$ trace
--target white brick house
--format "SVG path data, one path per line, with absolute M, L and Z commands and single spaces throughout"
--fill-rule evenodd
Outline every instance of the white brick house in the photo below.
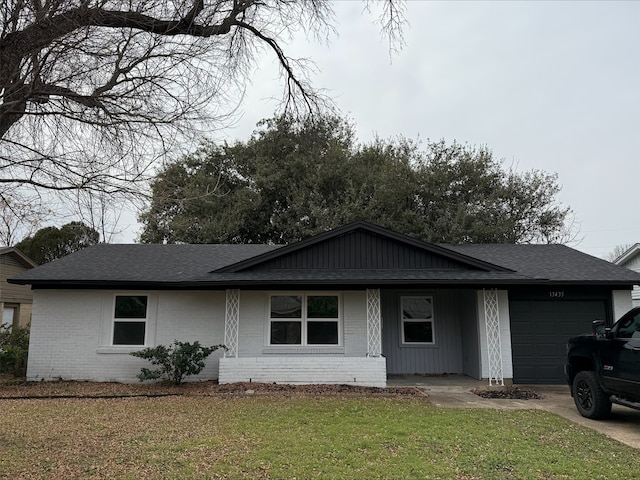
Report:
M 221 382 L 333 383 L 384 386 L 388 375 L 457 373 L 498 382 L 561 382 L 564 346 L 569 336 L 587 331 L 596 316 L 611 322 L 631 307 L 630 291 L 633 283 L 640 283 L 640 275 L 560 245 L 432 245 L 360 221 L 288 246 L 248 245 L 97 245 L 22 274 L 11 282 L 33 285 L 34 299 L 28 373 L 28 380 L 67 379 L 132 382 L 146 362 L 128 354 L 147 346 L 197 340 L 206 345 L 224 343 L 229 350 L 215 353 L 198 379 L 217 379 Z

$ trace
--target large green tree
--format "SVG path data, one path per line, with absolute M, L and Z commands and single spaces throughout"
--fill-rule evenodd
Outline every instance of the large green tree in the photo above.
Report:
M 53 226 L 44 228 L 39 230 L 32 236 L 27 237 L 17 244 L 15 246 L 38 264 L 42 264 L 65 256 L 99 242 L 99 233 L 95 230 L 80 222 L 71 222 L 59 228 Z
M 418 143 L 402 138 L 390 141 L 379 139 L 364 145 L 357 143 L 352 124 L 338 117 L 326 117 L 297 121 L 285 116 L 263 121 L 248 141 L 222 145 L 204 144 L 197 152 L 168 164 L 152 182 L 152 202 L 139 218 L 144 225 L 141 242 L 194 243 L 286 243 L 296 241 L 355 220 L 366 220 L 427 241 L 456 243 L 469 242 L 567 242 L 572 234 L 569 224 L 570 209 L 559 205 L 556 198 L 560 189 L 556 176 L 539 171 L 520 173 L 504 168 L 486 147 L 476 148 L 456 143 L 429 142 L 424 149 Z

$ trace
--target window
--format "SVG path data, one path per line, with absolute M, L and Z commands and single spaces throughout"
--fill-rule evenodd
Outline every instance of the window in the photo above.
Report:
M 148 297 L 145 295 L 133 295 L 129 296 L 119 295 L 115 297 L 113 329 L 112 345 L 145 345 L 147 321 L 147 313 Z
M 339 345 L 339 328 L 340 312 L 338 295 L 328 294 L 297 294 L 295 295 L 271 295 L 270 300 L 269 327 L 269 345 Z
M 401 313 L 402 343 L 407 344 L 434 344 L 433 305 L 433 298 L 428 296 L 408 296 L 406 297 L 401 297 Z
M 620 321 L 618 327 L 616 336 L 619 338 L 636 338 L 640 337 L 640 314 L 636 314 L 638 315 L 628 317 Z
M 1 324 L 6 326 L 11 329 L 17 323 L 19 316 L 18 311 L 18 307 L 10 305 L 5 303 L 2 314 L 2 319 Z

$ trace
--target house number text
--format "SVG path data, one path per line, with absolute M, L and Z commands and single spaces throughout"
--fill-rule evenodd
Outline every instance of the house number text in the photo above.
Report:
M 549 294 L 550 298 L 554 298 L 556 299 L 563 298 L 564 296 L 564 291 L 550 291 Z

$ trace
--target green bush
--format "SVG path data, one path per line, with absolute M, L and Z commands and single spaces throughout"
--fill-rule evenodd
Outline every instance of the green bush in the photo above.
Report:
M 209 347 L 201 346 L 199 342 L 195 341 L 194 343 L 182 342 L 175 340 L 173 345 L 169 346 L 159 345 L 155 347 L 151 347 L 131 353 L 131 355 L 148 360 L 154 365 L 159 365 L 157 369 L 142 368 L 141 373 L 137 376 L 141 381 L 163 379 L 169 380 L 177 385 L 181 384 L 185 377 L 200 373 L 205 366 L 205 359 L 212 353 L 220 348 L 226 349 L 225 345 L 217 345 Z
M 29 343 L 29 339 L 30 329 L 29 325 L 22 327 L 12 328 L 12 326 L 7 324 L 0 325 L 0 373 L 10 374 L 19 377 L 24 377 L 26 373 Z

